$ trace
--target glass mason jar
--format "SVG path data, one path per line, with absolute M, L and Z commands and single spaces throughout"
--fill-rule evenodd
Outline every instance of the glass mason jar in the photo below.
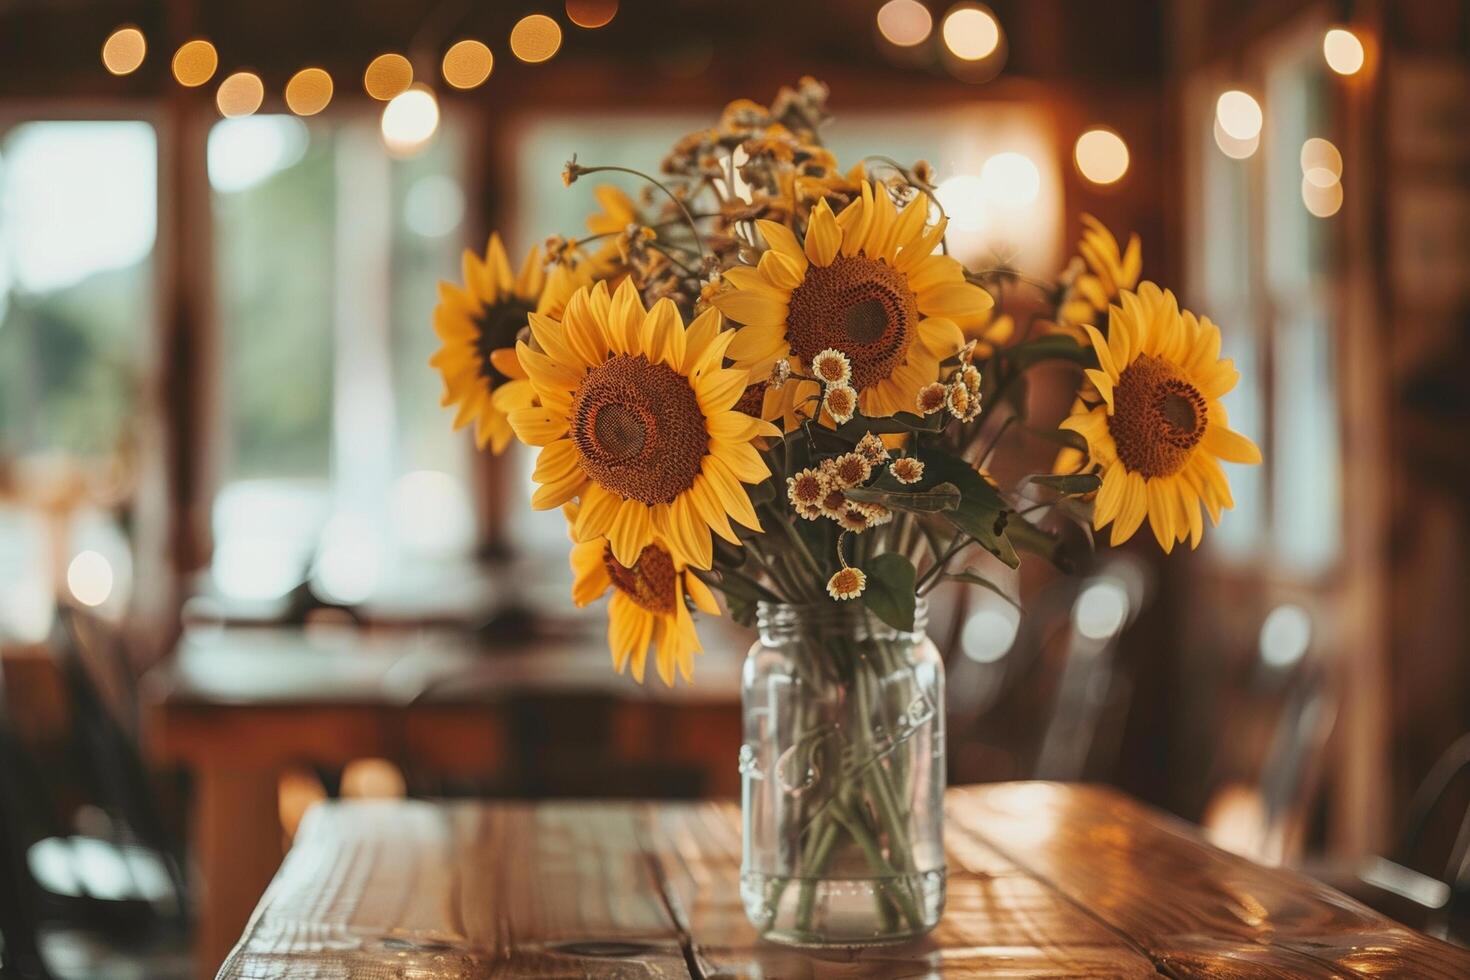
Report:
M 744 743 L 741 750 L 743 846 L 741 892 L 748 918 L 766 939 L 797 945 L 854 945 L 899 942 L 918 937 L 937 925 L 945 900 L 945 855 L 942 838 L 945 767 L 943 662 L 924 630 L 925 608 L 921 599 L 912 632 L 900 632 L 880 622 L 856 602 L 801 606 L 761 602 L 758 611 L 759 638 L 745 660 L 742 684 Z

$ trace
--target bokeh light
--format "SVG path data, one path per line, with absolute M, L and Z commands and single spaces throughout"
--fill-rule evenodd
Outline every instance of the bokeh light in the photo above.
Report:
M 917 0 L 889 0 L 877 12 L 876 21 L 879 32 L 889 42 L 900 47 L 910 47 L 920 44 L 930 36 L 933 24 L 931 15 L 926 7 Z
M 1361 70 L 1365 61 L 1365 52 L 1362 42 L 1352 31 L 1345 28 L 1332 28 L 1325 33 L 1323 41 L 1323 53 L 1328 66 L 1335 72 L 1341 75 L 1351 75 Z
M 222 81 L 217 91 L 216 101 L 220 113 L 227 118 L 231 118 L 251 115 L 258 110 L 263 100 L 264 90 L 260 77 L 246 70 L 232 74 Z
M 1332 142 L 1322 138 L 1314 137 L 1304 141 L 1301 153 L 1300 160 L 1303 173 L 1307 180 L 1322 187 L 1327 187 L 1341 179 L 1343 163 L 1341 154 Z
M 1216 117 L 1224 133 L 1235 140 L 1249 141 L 1259 136 L 1263 122 L 1263 113 L 1258 101 L 1247 93 L 1239 90 L 1228 90 L 1219 96 L 1216 106 Z
M 389 101 L 408 90 L 413 81 L 413 68 L 407 58 L 398 53 L 385 53 L 374 58 L 367 67 L 364 74 L 364 88 L 369 96 L 380 101 Z
M 1299 662 L 1309 649 L 1312 632 L 1311 618 L 1304 608 L 1287 602 L 1271 610 L 1262 625 L 1259 637 L 1260 657 L 1267 665 L 1279 669 L 1290 667 Z
M 1224 154 L 1234 159 L 1241 160 L 1248 158 L 1254 154 L 1259 147 L 1260 137 L 1259 133 L 1249 139 L 1241 140 L 1227 134 L 1222 127 L 1217 117 L 1213 124 L 1213 133 L 1217 145 Z
M 297 72 L 288 82 L 285 91 L 285 100 L 290 111 L 299 116 L 307 116 L 314 115 L 324 110 L 332 99 L 334 88 L 330 74 L 322 68 L 310 67 Z
M 483 42 L 471 38 L 455 42 L 446 52 L 442 60 L 441 71 L 446 82 L 454 88 L 463 90 L 472 89 L 483 83 L 493 71 L 493 53 Z
M 1041 182 L 1040 173 L 1035 163 L 1024 154 L 1017 152 L 1002 152 L 990 157 L 982 167 L 980 177 L 988 200 L 1005 207 L 1022 207 L 1035 202 L 1039 195 Z
M 1123 177 L 1129 168 L 1130 156 L 1126 143 L 1116 132 L 1105 128 L 1094 128 L 1083 133 L 1076 142 L 1074 153 L 1075 164 L 1084 178 L 1096 184 L 1105 185 L 1114 183 Z
M 978 6 L 964 5 L 952 9 L 945 17 L 942 27 L 942 35 L 945 45 L 954 56 L 965 61 L 978 61 L 992 54 L 1000 44 L 1000 27 L 994 16 L 989 10 Z
M 1100 641 L 1109 639 L 1120 631 L 1126 622 L 1129 610 L 1129 600 L 1127 592 L 1121 584 L 1110 579 L 1102 579 L 1094 582 L 1086 587 L 1079 596 L 1073 610 L 1073 623 L 1078 633 L 1089 639 Z
M 106 40 L 102 49 L 102 60 L 106 69 L 113 75 L 127 75 L 138 69 L 145 59 L 147 46 L 145 38 L 141 30 L 131 25 L 117 28 Z
M 401 156 L 411 155 L 424 147 L 432 137 L 437 129 L 439 121 L 439 107 L 433 93 L 423 87 L 415 87 L 397 96 L 385 106 L 381 121 L 381 131 L 385 142 L 391 152 Z
M 78 553 L 69 564 L 66 577 L 68 589 L 78 602 L 89 607 L 101 606 L 111 596 L 114 584 L 114 573 L 111 565 L 103 555 L 94 550 L 85 550 Z
M 208 40 L 195 39 L 186 42 L 177 49 L 172 60 L 172 72 L 178 83 L 186 87 L 198 87 L 209 81 L 214 75 L 218 66 L 218 56 L 215 47 Z
M 618 0 L 566 0 L 565 9 L 569 20 L 578 27 L 589 29 L 600 28 L 611 22 L 616 15 L 619 7 Z
M 1302 196 L 1305 207 L 1314 217 L 1325 218 L 1333 216 L 1341 208 L 1344 198 L 1344 192 L 1340 180 L 1323 187 L 1304 175 L 1302 183 Z
M 980 231 L 986 226 L 989 212 L 985 184 L 979 177 L 971 175 L 956 175 L 943 180 L 936 189 L 936 198 L 948 219 L 950 227 L 960 231 Z
M 522 18 L 513 28 L 510 37 L 510 46 L 514 56 L 526 63 L 540 63 L 548 60 L 555 55 L 560 46 L 562 38 L 561 28 L 553 18 L 542 14 L 533 14 Z

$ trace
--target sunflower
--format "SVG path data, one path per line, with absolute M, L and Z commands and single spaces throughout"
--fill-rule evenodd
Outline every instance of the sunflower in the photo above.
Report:
M 966 281 L 962 264 L 948 255 L 932 254 L 944 235 L 945 221 L 927 225 L 930 200 L 922 194 L 899 212 L 884 186 L 863 182 L 860 197 L 835 216 L 824 198 L 813 208 L 803 243 L 786 226 L 766 220 L 756 222 L 769 247 L 755 267 L 737 267 L 724 272 L 726 287 L 712 303 L 740 325 L 727 353 L 738 367 L 750 370 L 754 378 L 767 376 L 773 363 L 785 357 L 797 373 L 807 373 L 813 357 L 830 348 L 847 356 L 862 413 L 872 418 L 912 410 L 918 390 L 938 378 L 940 362 L 964 345 L 964 330 L 985 322 L 994 301 L 985 290 Z M 788 430 L 810 413 L 818 384 L 803 379 L 768 392 L 762 416 L 784 418 Z
M 468 249 L 463 254 L 463 287 L 441 281 L 432 324 L 443 345 L 428 361 L 442 374 L 446 389 L 441 400 L 442 406 L 459 405 L 453 424 L 456 430 L 474 421 L 476 445 L 482 448 L 488 443 L 495 454 L 502 452 L 513 435 L 505 415 L 509 409 L 531 404 L 535 395 L 515 357 L 514 343 L 532 311 L 556 317 L 585 274 L 560 265 L 547 274 L 538 249 L 532 248 L 518 274 L 514 275 L 499 236 L 492 234 L 483 259 Z
M 1132 536 L 1146 517 L 1165 552 L 1187 537 L 1195 548 L 1203 534 L 1199 505 L 1202 501 L 1213 524 L 1218 524 L 1221 510 L 1233 507 L 1230 489 L 1218 461 L 1259 464 L 1261 452 L 1250 440 L 1229 429 L 1221 398 L 1233 388 L 1239 376 L 1231 361 L 1219 359 L 1221 338 L 1218 328 L 1207 319 L 1179 309 L 1173 294 L 1145 281 L 1136 293 L 1124 291 L 1109 313 L 1109 337 L 1105 339 L 1094 326 L 1084 325 L 1101 367 L 1085 372 L 1104 401 L 1064 419 L 1062 427 L 1081 433 L 1103 475 L 1093 518 L 1097 530 L 1112 522 L 1111 542 L 1116 546 Z
M 719 607 L 711 591 L 657 539 L 645 547 L 631 566 L 617 561 L 606 538 L 600 536 L 574 545 L 569 559 L 574 578 L 571 597 L 579 608 L 587 605 L 613 590 L 608 606 L 608 640 L 614 668 L 621 674 L 631 662 L 631 674 L 641 684 L 650 645 L 656 650 L 656 670 L 665 683 L 672 687 L 676 668 L 686 682 L 692 681 L 693 655 L 702 651 L 686 598 L 703 612 L 719 616 Z M 578 505 L 568 504 L 565 511 L 571 529 L 576 527 Z
M 1057 311 L 1056 324 L 1059 330 L 1084 343 L 1087 338 L 1081 328 L 1084 324 L 1101 327 L 1099 321 L 1123 290 L 1133 290 L 1138 282 L 1142 270 L 1141 244 L 1137 234 L 1131 236 L 1126 252 L 1121 252 L 1115 236 L 1091 214 L 1082 214 L 1081 219 L 1086 228 L 1078 245 L 1079 254 Z
M 631 281 L 624 281 L 611 296 L 605 281 L 578 291 L 567 304 L 562 321 L 532 314 L 529 325 L 537 348 L 519 341 L 516 352 L 540 403 L 510 413 L 510 423 L 521 441 L 542 448 L 532 477 L 539 485 L 531 506 L 546 510 L 578 497 L 581 503 L 573 534 L 579 543 L 607 536 L 616 559 L 631 568 L 657 533 L 676 560 L 698 568 L 710 568 L 713 532 L 738 545 L 730 519 L 755 532 L 762 529 L 743 483 L 760 483 L 771 474 L 752 442 L 759 437 L 781 435 L 774 426 L 733 410 L 746 388 L 747 372 L 721 367 L 733 333 L 721 331 L 720 313 L 711 309 L 685 327 L 673 302 L 664 298 L 647 311 Z

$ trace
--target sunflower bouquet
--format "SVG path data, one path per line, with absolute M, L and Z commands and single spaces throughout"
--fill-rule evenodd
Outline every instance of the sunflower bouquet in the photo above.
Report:
M 1146 519 L 1161 548 L 1200 541 L 1205 513 L 1213 523 L 1233 501 L 1219 461 L 1259 462 L 1257 447 L 1229 429 L 1221 399 L 1238 378 L 1212 322 L 1180 309 L 1172 293 L 1142 281 L 1138 239 L 1126 248 L 1090 217 L 1075 261 L 1053 285 L 1002 268 L 970 269 L 950 254 L 931 168 L 872 156 L 844 171 L 821 142 L 827 89 L 807 78 L 769 104 L 732 102 L 714 126 L 679 140 L 654 177 L 621 167 L 567 163 L 566 184 L 609 170 L 643 179 L 639 196 L 603 186 L 585 238 L 551 237 L 514 272 L 497 236 L 482 256 L 466 253 L 462 285 L 443 284 L 433 324 L 444 345 L 435 357 L 457 425 L 473 425 L 478 444 L 499 453 L 514 437 L 537 450 L 532 507 L 564 509 L 572 543 L 573 602 L 584 606 L 610 593 L 608 639 L 614 667 L 643 680 L 651 651 L 661 681 L 692 680 L 700 645 L 693 614 L 728 615 L 785 637 L 784 687 L 809 692 L 804 700 L 763 708 L 746 747 L 746 906 L 761 927 L 816 942 L 834 935 L 818 921 L 842 902 L 822 881 L 864 879 L 872 918 L 858 938 L 920 933 L 937 918 L 933 790 L 942 787 L 942 689 L 920 641 L 926 593 L 948 581 L 1001 590 L 993 572 L 1028 553 L 1059 561 L 1063 524 L 1110 530 L 1114 546 L 1132 537 Z M 1053 469 L 1002 487 L 988 473 L 999 437 L 1026 415 L 1025 376 L 1041 363 L 1072 365 L 1077 397 L 1059 428 L 1021 427 L 1060 446 Z M 1037 292 L 1025 331 L 997 310 L 997 299 L 1026 286 Z M 761 824 L 778 824 L 769 862 L 761 858 Z

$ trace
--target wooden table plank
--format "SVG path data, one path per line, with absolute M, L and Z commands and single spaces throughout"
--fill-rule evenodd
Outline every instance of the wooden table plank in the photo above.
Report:
M 811 954 L 759 941 L 744 915 L 739 894 L 739 813 L 732 804 L 500 804 L 401 802 L 323 805 L 310 813 L 293 850 L 220 977 L 238 980 L 290 977 L 437 978 L 548 976 L 816 978 L 841 977 L 1470 977 L 1470 954 L 1391 922 L 1331 889 L 1288 872 L 1266 868 L 1210 847 L 1183 824 L 1105 789 L 1032 783 L 953 789 L 946 798 L 950 899 L 939 927 L 921 943 Z
M 967 836 L 993 847 L 1093 918 L 1132 940 L 1168 975 L 1179 977 L 1321 977 L 1402 976 L 1451 979 L 1470 976 L 1470 953 L 1397 924 L 1331 888 L 1287 870 L 1264 867 L 1208 845 L 1184 823 L 1101 787 L 1033 783 L 975 787 L 951 791 L 947 804 L 950 837 Z

